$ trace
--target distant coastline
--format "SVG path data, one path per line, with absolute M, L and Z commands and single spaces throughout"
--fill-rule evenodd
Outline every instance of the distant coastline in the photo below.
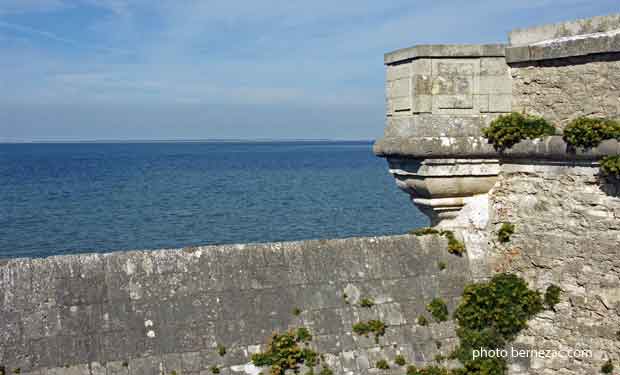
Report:
M 147 143 L 353 143 L 357 144 L 362 143 L 373 143 L 374 141 L 370 139 L 270 139 L 266 138 L 264 139 L 157 139 L 151 140 L 139 139 L 117 140 L 112 139 L 108 140 L 18 140 L 0 140 L 0 144 L 125 144 L 138 143 L 142 144 Z

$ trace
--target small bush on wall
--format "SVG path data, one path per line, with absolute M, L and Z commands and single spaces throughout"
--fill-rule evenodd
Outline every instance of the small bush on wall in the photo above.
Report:
M 555 135 L 555 128 L 542 117 L 525 115 L 514 112 L 510 114 L 500 116 L 491 122 L 490 126 L 482 129 L 483 134 L 496 149 L 501 150 L 509 148 L 523 140 L 541 138 L 541 137 Z
M 563 138 L 567 144 L 575 148 L 590 148 L 598 146 L 603 141 L 609 139 L 620 139 L 620 122 L 607 119 L 580 117 L 570 122 L 564 130 Z
M 614 177 L 616 178 L 620 178 L 620 156 L 616 155 L 617 156 L 608 156 L 603 158 L 600 162 L 600 168 L 602 173 L 606 176 Z

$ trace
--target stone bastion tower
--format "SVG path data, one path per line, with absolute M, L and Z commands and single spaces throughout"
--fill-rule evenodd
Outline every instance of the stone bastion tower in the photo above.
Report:
M 509 44 L 455 45 L 419 45 L 385 54 L 386 73 L 386 127 L 384 137 L 375 143 L 375 154 L 388 160 L 390 171 L 399 187 L 410 195 L 414 204 L 431 219 L 432 226 L 456 227 L 468 224 L 467 219 L 459 215 L 468 204 L 486 205 L 488 200 L 486 196 L 496 183 L 503 168 L 527 170 L 534 166 L 545 167 L 575 166 L 596 167 L 596 161 L 604 154 L 614 154 L 619 151 L 617 142 L 610 141 L 588 152 L 569 153 L 561 137 L 550 137 L 541 141 L 526 141 L 500 154 L 483 138 L 480 130 L 500 115 L 514 111 L 543 116 L 561 130 L 571 120 L 580 116 L 618 118 L 620 114 L 620 15 L 612 15 L 514 31 L 509 34 Z

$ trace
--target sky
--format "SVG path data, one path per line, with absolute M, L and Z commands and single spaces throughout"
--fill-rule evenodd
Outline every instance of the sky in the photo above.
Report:
M 382 135 L 384 124 L 384 78 L 383 53 L 418 44 L 441 43 L 482 43 L 505 42 L 511 29 L 598 15 L 620 12 L 619 0 L 336 0 L 43 0 L 0 0 L 0 141 L 51 140 L 208 139 L 374 139 Z

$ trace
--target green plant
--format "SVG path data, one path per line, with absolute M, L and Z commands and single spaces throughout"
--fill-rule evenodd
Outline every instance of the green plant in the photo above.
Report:
M 498 232 L 498 240 L 502 243 L 506 243 L 510 241 L 510 238 L 512 234 L 514 234 L 515 227 L 513 224 L 507 223 L 503 223 Z
M 348 297 L 347 293 L 343 293 L 343 299 L 345 303 L 346 304 L 348 305 L 349 304 Z
M 352 328 L 357 335 L 364 336 L 368 337 L 369 334 L 374 334 L 375 338 L 375 342 L 379 342 L 379 337 L 385 335 L 386 326 L 384 322 L 379 320 L 371 320 L 366 322 L 359 322 L 354 324 Z
M 512 113 L 500 116 L 491 122 L 489 126 L 482 129 L 482 133 L 495 148 L 499 150 L 504 150 L 511 147 L 524 139 L 534 139 L 546 136 L 550 136 L 555 134 L 555 128 L 544 119 L 542 117 L 526 115 L 514 112 Z
M 307 328 L 303 327 L 297 328 L 296 335 L 299 341 L 304 342 L 308 342 L 312 340 L 312 336 L 310 332 Z
M 426 317 L 422 315 L 420 315 L 417 319 L 417 321 L 418 325 L 423 326 L 424 326 L 428 325 L 428 321 Z
M 298 316 L 300 315 L 302 311 L 298 308 L 294 308 L 293 310 L 293 314 L 294 316 Z
M 226 347 L 220 344 L 218 344 L 217 347 L 218 354 L 221 356 L 224 356 L 226 353 Z
M 127 361 L 123 361 L 121 365 L 123 366 L 121 367 L 128 367 L 129 365 Z
M 610 358 L 601 368 L 601 372 L 605 374 L 610 374 L 613 372 L 614 368 L 614 366 Z
M 548 287 L 547 288 L 544 295 L 544 300 L 545 304 L 548 308 L 553 309 L 555 305 L 559 303 L 560 301 L 561 288 L 556 285 L 553 284 Z
M 438 350 L 439 349 L 442 347 L 442 342 L 440 341 L 435 341 L 435 344 Z
M 434 356 L 434 361 L 439 363 L 443 362 L 446 358 L 442 354 L 438 354 Z
M 21 368 L 15 368 L 13 371 L 14 374 L 20 374 L 21 372 Z
M 332 375 L 334 374 L 332 370 L 328 367 L 327 366 L 323 366 L 321 372 L 320 370 L 319 375 Z
M 253 354 L 251 359 L 254 365 L 258 367 L 270 366 L 270 375 L 284 375 L 287 370 L 298 371 L 301 364 L 305 364 L 309 367 L 314 367 L 317 363 L 318 353 L 308 348 L 301 348 L 299 344 L 308 342 L 313 338 L 308 330 L 303 327 L 280 334 L 274 333 L 269 341 L 265 352 Z
M 397 355 L 394 360 L 394 363 L 399 366 L 404 366 L 406 364 L 406 360 L 403 355 Z
M 213 374 L 219 374 L 220 372 L 220 371 L 219 367 L 215 366 L 212 366 L 210 369 Z
M 448 321 L 448 315 L 449 315 L 447 306 L 443 299 L 439 298 L 434 298 L 426 307 L 427 311 L 430 312 L 434 319 L 438 322 Z
M 406 375 L 448 375 L 451 373 L 447 369 L 442 367 L 436 366 L 430 366 L 423 368 L 419 369 L 412 365 L 407 368 L 407 370 Z
M 445 262 L 441 261 L 439 261 L 437 265 L 438 265 L 439 270 L 445 270 L 447 266 Z
M 467 251 L 464 244 L 458 240 L 452 231 L 442 230 L 441 231 L 431 228 L 425 227 L 427 228 L 420 228 L 411 231 L 408 233 L 416 236 L 437 235 L 445 236 L 448 240 L 448 252 L 460 256 Z
M 375 367 L 382 370 L 388 370 L 390 367 L 388 363 L 385 359 L 382 359 L 378 361 L 377 362 L 375 366 Z
M 370 308 L 374 306 L 375 304 L 374 300 L 370 298 L 362 298 L 360 302 L 360 306 L 366 308 Z
M 619 154 L 614 156 L 607 156 L 602 158 L 600 162 L 600 169 L 603 174 L 607 176 L 613 177 L 620 178 L 620 158 Z
M 448 252 L 455 255 L 462 256 L 466 251 L 465 246 L 461 241 L 457 240 L 453 232 L 449 231 L 442 231 L 442 235 L 448 239 Z
M 177 370 L 172 370 L 170 373 L 170 375 L 178 375 L 176 371 Z
M 0 375 L 6 375 L 6 367 L 4 366 L 0 366 Z
M 615 335 L 617 340 L 619 340 L 620 342 L 620 330 L 618 330 Z M 2 375 L 1 372 L 0 375 Z
M 435 229 L 428 227 L 425 227 L 416 229 L 410 231 L 409 234 L 417 236 L 423 236 L 428 235 L 441 234 L 441 232 Z
M 565 142 L 574 148 L 580 147 L 583 148 L 590 148 L 598 146 L 603 140 L 610 139 L 620 139 L 620 124 L 616 121 L 598 118 L 593 118 L 581 117 L 571 121 L 564 130 L 563 138 Z

